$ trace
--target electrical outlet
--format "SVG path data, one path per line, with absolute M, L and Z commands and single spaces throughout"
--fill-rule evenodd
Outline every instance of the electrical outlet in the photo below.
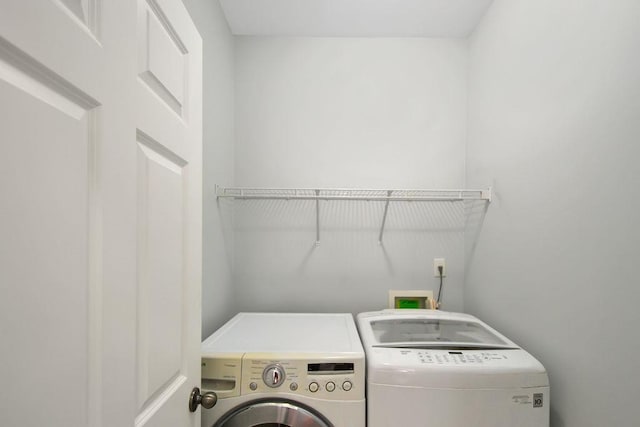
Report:
M 443 270 L 442 276 L 446 278 L 446 267 L 445 258 L 434 258 L 433 267 L 434 265 L 434 277 L 440 277 L 440 273 L 438 267 L 442 265 L 442 272 Z

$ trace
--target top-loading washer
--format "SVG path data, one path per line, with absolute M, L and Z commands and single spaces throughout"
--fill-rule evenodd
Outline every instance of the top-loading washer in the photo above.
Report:
M 239 313 L 202 343 L 202 393 L 214 391 L 219 399 L 212 409 L 202 409 L 202 427 L 255 427 L 259 426 L 318 427 L 365 427 L 366 408 L 365 403 L 365 363 L 364 352 L 352 314 L 262 313 Z
M 434 425 L 442 427 L 549 427 L 549 380 L 544 367 L 532 356 L 506 337 L 471 315 L 430 310 L 385 310 L 377 312 L 362 313 L 357 316 L 358 326 L 365 350 L 367 361 L 367 410 L 369 427 L 416 427 Z

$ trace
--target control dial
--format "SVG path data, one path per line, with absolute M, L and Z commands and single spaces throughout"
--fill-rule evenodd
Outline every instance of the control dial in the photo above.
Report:
M 277 364 L 273 364 L 266 367 L 263 372 L 263 381 L 267 386 L 272 388 L 276 388 L 283 384 L 285 377 L 285 372 L 283 367 Z

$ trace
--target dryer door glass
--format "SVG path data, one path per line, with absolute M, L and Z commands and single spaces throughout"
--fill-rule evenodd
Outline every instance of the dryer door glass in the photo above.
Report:
M 486 328 L 482 324 L 469 321 L 465 321 L 442 319 L 411 318 L 407 319 L 390 319 L 371 321 L 371 327 L 378 344 L 384 345 L 405 344 L 415 344 L 421 346 L 452 346 L 450 345 L 477 347 L 512 347 L 511 343 L 505 341 Z
M 263 402 L 259 403 L 253 403 L 235 410 L 221 419 L 214 427 L 297 427 L 301 426 L 310 427 L 332 427 L 332 425 L 311 411 L 288 402 Z

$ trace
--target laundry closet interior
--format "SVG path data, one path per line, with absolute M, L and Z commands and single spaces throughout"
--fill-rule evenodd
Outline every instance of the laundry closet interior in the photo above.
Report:
M 637 394 L 640 371 L 638 261 L 640 257 L 640 4 L 639 0 L 54 0 L 45 2 L 0 0 L 0 334 L 4 338 L 0 358 L 0 426 L 144 427 L 199 426 L 229 427 L 245 416 L 244 407 L 304 414 L 316 426 L 393 427 L 396 419 L 438 420 L 437 408 L 448 408 L 446 425 L 513 426 L 512 412 L 524 409 L 544 419 L 526 425 L 560 427 L 637 426 L 640 415 Z M 411 293 L 431 291 L 441 310 L 388 310 L 391 290 L 401 291 L 407 309 L 419 306 Z M 275 418 L 249 425 L 298 425 Z M 220 401 L 205 412 L 214 399 L 206 390 L 219 391 Z M 428 400 L 432 414 L 416 412 Z M 429 375 L 412 375 L 436 367 Z
M 184 0 L 204 41 L 204 179 L 203 338 L 240 311 L 328 312 L 361 312 L 385 307 L 388 289 L 437 289 L 438 280 L 433 273 L 433 258 L 446 258 L 443 308 L 474 314 L 506 333 L 546 364 L 552 384 L 551 422 L 555 426 L 632 425 L 639 412 L 630 406 L 633 384 L 627 370 L 639 371 L 637 359 L 624 356 L 638 351 L 638 343 L 623 338 L 635 334 L 637 288 L 638 209 L 640 109 L 639 8 L 633 1 L 596 2 L 514 0 L 366 2 L 272 2 Z M 286 195 L 314 194 L 317 189 L 413 190 L 490 190 L 491 200 L 406 201 L 362 200 L 300 200 Z M 218 195 L 254 188 L 279 196 L 246 200 Z M 606 370 L 600 357 L 606 352 Z

